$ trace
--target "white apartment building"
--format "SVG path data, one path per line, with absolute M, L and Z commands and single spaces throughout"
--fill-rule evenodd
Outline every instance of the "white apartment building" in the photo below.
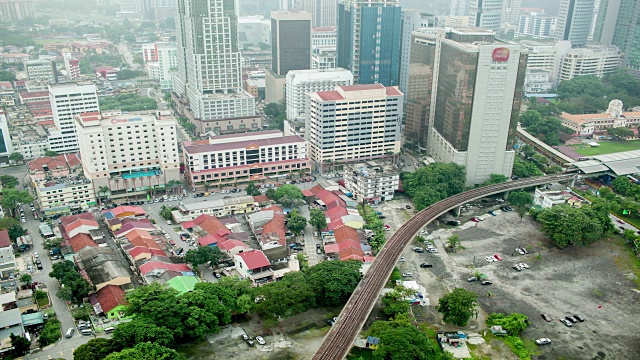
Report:
M 600 78 L 609 73 L 613 72 L 619 68 L 622 62 L 623 53 L 616 46 L 598 45 L 590 45 L 584 48 L 579 48 L 573 49 L 562 58 L 559 73 L 559 81 L 568 80 L 578 76 L 593 75 Z
M 332 90 L 337 86 L 353 85 L 353 75 L 350 71 L 340 68 L 334 68 L 326 70 L 303 70 L 289 71 L 286 77 L 285 93 L 286 99 L 287 119 L 292 120 L 300 119 L 301 120 L 306 119 L 308 102 L 309 98 L 308 95 L 313 92 L 326 91 Z
M 71 53 L 63 53 L 64 65 L 65 63 L 66 79 L 68 81 L 78 80 L 81 76 L 80 68 L 79 64 L 79 60 L 73 57 Z
M 57 130 L 50 133 L 48 137 L 49 145 L 49 150 L 61 153 L 70 153 L 78 151 L 78 141 L 76 133 L 75 115 L 82 113 L 99 111 L 99 104 L 95 85 L 89 82 L 86 83 L 67 83 L 63 84 L 49 85 L 49 98 L 54 120 Z
M 435 22 L 435 15 L 422 10 L 410 9 L 402 9 L 402 51 L 400 65 L 400 75 L 399 86 L 400 90 L 405 96 L 406 101 L 408 94 L 409 68 L 410 60 L 411 40 L 412 32 L 419 29 L 424 28 L 433 27 Z
M 323 47 L 327 46 L 336 48 L 337 42 L 337 28 L 334 26 L 329 26 L 327 27 L 315 27 L 311 29 L 312 48 L 320 46 Z
M 13 144 L 13 151 L 19 153 L 23 155 L 25 160 L 36 159 L 44 156 L 47 150 L 49 150 L 49 143 L 48 138 L 44 138 L 22 139 L 20 138 L 12 140 Z
M 518 43 L 527 50 L 528 54 L 525 79 L 525 93 L 535 93 L 544 92 L 548 89 L 555 87 L 559 81 L 558 77 L 560 66 L 562 59 L 571 49 L 571 42 L 566 40 L 550 42 L 544 42 L 528 40 L 519 40 Z M 543 80 L 548 77 L 548 81 Z
M 24 62 L 24 67 L 27 74 L 28 80 L 33 81 L 37 81 L 45 83 L 51 83 L 53 84 L 57 82 L 57 71 L 55 62 L 48 60 L 28 60 Z
M 236 1 L 206 0 L 202 2 L 181 2 L 177 8 L 176 19 L 178 59 L 177 71 L 174 78 L 173 90 L 179 95 L 188 100 L 189 108 L 197 122 L 215 119 L 253 116 L 256 112 L 254 98 L 242 88 L 241 58 L 238 46 Z M 202 128 L 202 123 L 196 125 Z M 203 13 L 202 9 L 208 10 Z
M 393 199 L 395 192 L 399 189 L 400 181 L 399 171 L 390 163 L 386 163 L 381 161 L 368 161 L 349 164 L 345 165 L 344 172 L 345 188 L 353 194 L 353 200 L 360 201 L 366 200 L 371 202 L 388 201 Z
M 556 28 L 554 35 L 557 40 L 567 40 L 571 41 L 573 47 L 580 47 L 585 46 L 591 32 L 595 5 L 595 0 L 557 0 L 560 4 Z
M 306 142 L 302 137 L 296 135 L 285 136 L 278 130 L 217 136 L 204 141 L 192 142 L 184 142 L 183 147 L 183 161 L 186 166 L 185 177 L 193 189 L 203 189 L 205 185 L 219 187 L 240 184 L 250 181 L 264 181 L 273 180 L 278 181 L 293 174 L 303 174 L 310 171 L 311 162 L 308 158 Z
M 153 50 L 147 48 L 150 58 L 157 60 L 145 61 L 149 77 L 160 81 L 161 90 L 168 91 L 172 89 L 173 77 L 178 65 L 177 56 L 177 49 L 175 44 L 167 43 L 154 43 L 153 46 Z
M 557 17 L 549 16 L 546 15 L 542 12 L 529 11 L 529 12 L 521 14 L 519 20 L 517 30 L 514 35 L 515 38 L 524 37 L 531 37 L 537 39 L 553 38 L 556 27 Z
M 78 142 L 85 176 L 91 180 L 97 193 L 102 186 L 110 187 L 110 199 L 146 195 L 148 187 L 163 190 L 168 182 L 180 179 L 176 120 L 169 114 L 158 113 L 149 115 L 92 112 L 80 114 L 75 118 L 78 130 Z
M 431 105 L 429 111 L 429 136 L 428 145 L 429 153 L 437 162 L 454 162 L 466 168 L 466 186 L 473 186 L 488 180 L 491 174 L 500 174 L 510 177 L 515 156 L 513 148 L 518 117 L 522 97 L 518 82 L 525 74 L 526 52 L 520 45 L 508 44 L 491 40 L 493 31 L 474 28 L 463 28 L 459 29 L 441 29 L 435 35 L 435 62 L 433 68 L 434 77 L 431 94 Z M 469 81 L 458 81 L 463 78 Z M 479 37 L 485 41 L 478 41 Z
M 335 46 L 320 46 L 312 48 L 311 61 L 311 69 L 316 70 L 323 70 L 332 69 L 336 68 L 337 51 Z
M 340 163 L 377 158 L 398 154 L 401 146 L 401 132 L 400 128 L 403 112 L 403 94 L 395 87 L 386 87 L 380 84 L 369 84 L 367 85 L 339 86 L 331 91 L 317 92 L 310 94 L 310 109 L 306 119 L 305 128 L 305 137 L 309 145 L 309 157 L 316 163 L 316 168 L 321 171 Z
M 12 242 L 10 238 L 7 230 L 0 230 L 0 284 L 5 285 L 11 288 L 15 288 L 16 276 L 15 277 L 16 269 L 16 264 L 14 251 Z M 13 284 L 13 286 L 9 285 Z

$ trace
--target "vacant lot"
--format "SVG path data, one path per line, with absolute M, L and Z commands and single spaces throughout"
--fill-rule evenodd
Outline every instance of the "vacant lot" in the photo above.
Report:
M 482 327 L 485 314 L 496 312 L 508 313 L 517 312 L 528 316 L 531 322 L 522 339 L 550 338 L 554 344 L 538 349 L 537 359 L 636 359 L 640 349 L 640 298 L 631 268 L 629 253 L 618 241 L 603 240 L 587 248 L 555 249 L 540 232 L 538 224 L 527 215 L 522 222 L 514 212 L 500 213 L 497 217 L 488 216 L 480 223 L 464 223 L 456 229 L 438 229 L 430 233 L 440 251 L 439 255 L 415 254 L 409 248 L 405 253 L 408 262 L 399 264 L 403 271 L 413 270 L 418 273 L 417 280 L 428 289 L 431 306 L 424 311 L 424 320 L 450 330 L 450 325 L 442 325 L 441 318 L 433 308 L 441 294 L 455 287 L 461 287 L 477 292 L 482 310 L 477 321 L 473 319 L 465 330 L 472 331 Z M 452 233 L 459 235 L 465 249 L 455 254 L 448 254 L 443 251 L 443 244 Z M 476 270 L 484 273 L 493 281 L 493 285 L 484 286 L 466 281 Z M 586 318 L 585 322 L 576 324 L 570 329 L 557 320 L 569 314 L 577 314 Z M 519 262 L 527 263 L 531 268 L 518 273 L 510 267 Z M 488 264 L 483 258 L 499 253 L 505 260 Z M 425 271 L 418 268 L 418 264 L 425 261 L 433 263 L 434 267 Z M 523 256 L 515 252 L 515 247 L 526 247 L 531 254 Z M 547 323 L 539 316 L 544 312 L 555 320 Z
M 627 151 L 636 150 L 640 149 L 640 140 L 632 140 L 628 141 L 596 141 L 601 145 L 596 147 L 592 147 L 585 144 L 576 146 L 575 150 L 579 153 L 583 155 L 598 155 L 619 152 Z

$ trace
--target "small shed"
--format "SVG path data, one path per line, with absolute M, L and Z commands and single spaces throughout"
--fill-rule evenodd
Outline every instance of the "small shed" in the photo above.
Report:
M 376 337 L 370 336 L 368 336 L 367 339 L 366 343 L 366 347 L 373 350 L 377 349 L 379 347 L 380 339 Z

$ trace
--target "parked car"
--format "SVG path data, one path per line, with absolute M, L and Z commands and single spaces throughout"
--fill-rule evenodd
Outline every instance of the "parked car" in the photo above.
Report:
M 497 216 L 497 215 L 493 210 L 489 210 L 491 211 L 488 211 L 488 215 L 489 214 L 493 216 Z
M 525 253 L 521 248 L 517 248 L 515 249 L 518 254 L 525 255 Z
M 573 325 L 569 320 L 563 319 L 559 319 L 559 321 L 568 327 L 572 327 Z
M 431 264 L 425 263 L 421 263 L 420 266 L 422 268 L 430 268 L 434 266 Z
M 242 336 L 243 341 L 247 341 L 251 339 L 248 335 L 244 334 Z
M 250 339 L 251 340 L 248 340 L 246 341 L 248 345 L 249 346 L 251 347 L 255 346 L 255 345 L 254 341 Z
M 497 254 L 494 254 L 493 256 L 496 260 L 501 261 L 504 259 L 502 258 Z
M 406 272 L 408 273 L 403 273 L 402 276 L 405 277 L 413 277 L 413 274 L 410 272 Z
M 530 268 L 529 265 L 528 265 L 524 263 L 521 263 L 517 264 L 517 265 L 524 269 L 528 269 Z
M 491 285 L 492 283 L 492 282 L 488 280 L 485 280 L 481 282 L 481 285 Z
M 552 319 L 549 315 L 545 314 L 541 314 L 541 317 L 547 322 L 551 322 L 552 320 Z
M 616 219 L 616 223 L 617 222 L 621 224 L 622 224 L 626 223 L 624 221 L 620 219 Z
M 414 252 L 419 253 L 424 253 L 424 249 L 420 248 L 421 247 L 417 247 L 413 249 Z
M 473 282 L 481 280 L 479 278 L 474 276 L 475 277 L 471 277 L 466 280 L 469 282 Z
M 497 261 L 494 257 L 488 256 L 484 258 L 485 260 L 485 261 L 489 262 L 493 262 Z
M 456 220 L 450 220 L 452 221 L 447 221 L 446 224 L 452 226 L 456 226 L 460 225 L 460 221 Z
M 169 242 L 172 246 L 176 246 L 176 245 L 175 241 L 171 240 L 169 240 Z
M 220 279 L 222 277 L 220 273 L 216 272 L 213 272 L 213 275 L 218 279 Z
M 261 345 L 265 345 L 266 343 L 264 339 L 260 336 L 256 336 L 255 339 L 257 343 Z
M 535 341 L 537 345 L 542 345 L 551 344 L 551 340 L 547 338 L 536 339 Z
M 481 221 L 480 218 L 479 218 L 475 216 L 470 219 L 472 222 L 476 222 L 477 223 Z
M 399 262 L 405 262 L 406 261 L 405 257 L 400 257 L 399 260 Z
M 577 323 L 578 321 L 578 320 L 574 318 L 575 317 L 568 315 L 570 316 L 565 316 L 565 319 L 571 322 L 572 323 Z
M 585 321 L 584 317 L 574 314 L 573 317 L 580 322 L 584 322 Z

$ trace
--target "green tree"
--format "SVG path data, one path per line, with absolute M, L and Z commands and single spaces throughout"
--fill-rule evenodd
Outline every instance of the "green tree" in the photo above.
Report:
M 30 286 L 32 283 L 32 279 L 31 275 L 25 273 L 20 276 L 19 281 L 27 286 Z
M 217 246 L 212 247 L 210 246 L 200 246 L 197 248 L 188 250 L 185 256 L 185 261 L 190 264 L 195 268 L 202 264 L 206 264 L 209 263 L 213 265 L 216 265 L 226 257 Z
M 510 179 L 506 176 L 501 174 L 490 174 L 490 178 L 488 180 L 481 184 L 481 186 L 484 186 L 496 184 L 503 183 L 509 180 Z
M 524 178 L 543 175 L 542 173 L 534 163 L 527 161 L 523 159 L 518 156 L 516 156 L 514 160 L 513 171 L 513 175 L 518 176 L 516 177 Z
M 526 156 L 524 157 L 531 158 L 535 154 L 535 150 L 531 145 L 525 144 L 520 149 L 520 151 Z
M 290 184 L 286 184 L 281 186 L 275 191 L 276 199 L 276 200 L 280 200 L 283 196 L 287 196 L 291 198 L 292 199 L 303 199 L 304 197 L 301 190 L 297 187 L 294 185 Z
M 316 304 L 323 306 L 337 306 L 345 303 L 349 298 L 359 282 L 362 276 L 360 270 L 363 262 L 355 260 L 350 260 L 346 261 L 325 261 L 304 270 L 304 274 L 307 282 L 315 294 Z
M 289 215 L 288 220 L 286 224 L 286 228 L 297 236 L 301 235 L 305 228 L 307 224 L 307 219 L 303 216 L 296 210 L 293 210 Z
M 162 346 L 171 347 L 175 344 L 173 333 L 170 329 L 151 323 L 146 323 L 138 319 L 134 319 L 133 321 L 122 323 L 116 326 L 112 339 L 114 347 L 118 349 L 132 348 L 141 343 L 150 342 Z
M 462 192 L 465 188 L 466 177 L 464 167 L 453 163 L 435 163 L 418 169 L 414 172 L 401 174 L 404 189 L 406 194 L 411 198 L 419 211 L 445 198 Z
M 99 186 L 98 196 L 104 199 L 104 198 L 108 198 L 108 197 L 110 193 L 110 188 L 107 186 L 101 186 L 100 188 Z
M 532 125 L 534 125 L 541 121 L 543 118 L 538 111 L 534 110 L 527 110 L 520 115 L 520 122 L 524 128 L 526 128 Z
M 59 155 L 58 152 L 50 150 L 46 150 L 44 155 L 48 157 L 54 157 Z
M 537 153 L 533 155 L 533 161 L 537 163 L 540 166 L 548 165 L 550 160 L 543 155 Z
M 447 323 L 451 323 L 458 326 L 465 326 L 472 315 L 476 312 L 477 294 L 462 288 L 455 288 L 453 291 L 442 296 L 439 300 L 436 310 L 443 315 L 443 320 Z
M 11 226 L 8 230 L 8 233 L 11 240 L 15 241 L 18 238 L 27 234 L 27 231 L 19 225 L 13 225 L 15 226 Z
M 66 274 L 70 272 L 76 272 L 76 269 L 74 263 L 68 260 L 64 260 L 66 261 L 54 263 L 52 266 L 52 271 L 48 274 L 50 278 L 54 278 L 60 282 Z
M 0 81 L 8 81 L 12 82 L 16 81 L 16 77 L 14 73 L 9 71 L 3 71 L 0 71 Z
M 172 211 L 176 210 L 177 208 L 170 206 L 163 205 L 160 212 L 160 216 L 164 219 L 167 220 L 171 220 L 172 218 Z
M 88 321 L 93 311 L 92 307 L 88 306 L 82 306 L 84 307 L 79 307 L 73 310 L 72 311 L 72 317 L 76 320 L 81 320 Z
M 17 356 L 22 356 L 26 354 L 29 350 L 30 348 L 31 342 L 24 337 L 20 336 L 17 336 L 12 333 L 10 335 L 11 345 L 13 348 L 13 354 Z
M 569 245 L 588 245 L 600 239 L 611 223 L 608 217 L 608 213 L 604 213 L 607 209 L 592 208 L 592 205 L 584 205 L 580 208 L 575 208 L 565 204 L 561 204 L 550 208 L 542 210 L 536 213 L 536 218 L 542 225 L 543 231 L 557 247 L 563 248 Z
M 517 336 L 526 329 L 529 323 L 528 317 L 525 315 L 517 313 L 513 313 L 508 315 L 499 313 L 492 313 L 486 320 L 487 326 L 502 326 L 503 329 L 507 331 L 509 335 L 513 336 Z
M 408 314 L 411 306 L 407 299 L 411 297 L 414 293 L 413 290 L 398 286 L 392 291 L 385 294 L 382 298 L 383 312 L 387 315 L 391 316 L 395 316 L 398 314 Z
M 630 179 L 624 176 L 619 176 L 612 181 L 611 184 L 613 191 L 624 196 L 630 196 L 638 186 L 632 183 L 631 183 Z M 600 191 L 601 198 L 602 197 L 602 193 L 606 188 L 601 186 Z
M 149 342 L 144 343 L 140 343 L 133 348 L 125 349 L 119 352 L 112 353 L 105 358 L 105 360 L 182 360 L 186 358 L 175 350 L 156 344 Z
M 313 226 L 319 231 L 327 227 L 327 223 L 325 214 L 324 213 L 321 209 L 314 208 L 310 210 L 310 216 L 309 223 Z
M 303 273 L 301 272 L 291 272 L 284 275 L 281 281 L 268 283 L 255 289 L 255 295 L 263 298 L 264 300 L 255 305 L 256 312 L 266 318 L 271 319 L 275 319 L 279 316 L 285 317 L 300 313 L 316 306 L 315 298 L 315 294 Z
M 379 347 L 373 352 L 373 358 L 383 360 L 453 360 L 452 356 L 442 351 L 437 344 L 434 339 L 430 339 L 426 334 L 415 327 L 411 322 L 406 314 L 400 314 L 390 321 L 375 321 L 369 329 L 367 333 L 380 339 Z
M 608 134 L 609 134 L 615 137 L 619 140 L 621 140 L 625 139 L 634 135 L 634 132 L 630 129 L 626 127 L 616 127 L 618 128 L 613 128 L 607 129 Z
M 277 196 L 276 197 L 276 192 L 274 188 L 268 188 L 265 194 L 268 198 L 272 200 L 276 200 Z
M 456 235 L 451 235 L 447 240 L 447 249 L 452 252 L 456 252 L 459 249 L 464 249 L 458 236 Z
M 74 360 L 101 360 L 107 357 L 109 354 L 114 353 L 121 349 L 115 346 L 114 342 L 110 339 L 104 338 L 95 338 L 80 346 L 73 352 Z
M 127 80 L 142 77 L 146 77 L 146 72 L 137 70 L 130 70 L 122 69 L 124 70 L 120 70 L 117 74 L 117 79 L 120 80 Z
M 21 153 L 18 152 L 14 152 L 9 155 L 9 160 L 16 162 L 18 162 L 23 161 L 24 157 Z
M 86 297 L 95 290 L 95 287 L 85 279 L 77 273 L 73 280 L 63 282 L 65 289 L 69 289 L 72 295 L 70 300 L 77 304 L 81 304 Z
M 19 184 L 19 180 L 15 176 L 7 175 L 1 175 L 0 178 L 0 183 L 3 187 L 8 188 L 14 188 Z
M 40 348 L 56 342 L 61 338 L 60 320 L 59 322 L 57 319 L 49 319 L 45 320 L 44 329 L 40 332 L 39 337 L 39 342 Z
M 151 323 L 160 326 L 164 326 L 173 331 L 175 338 L 182 338 L 185 332 L 183 319 L 188 311 L 188 307 L 178 301 L 178 291 L 156 283 L 151 284 L 137 288 L 127 293 L 127 300 L 129 304 L 126 310 L 127 316 L 135 316 L 146 323 Z
M 247 195 L 253 196 L 257 196 L 262 194 L 260 191 L 253 182 L 249 182 L 245 190 L 246 190 Z
M 586 95 L 596 97 L 600 97 L 607 92 L 604 85 L 601 80 L 595 76 L 579 76 L 570 80 L 562 81 L 557 88 L 557 94 L 559 99 L 562 100 L 578 97 L 582 95 Z
M 507 197 L 507 201 L 511 204 L 515 206 L 524 206 L 531 205 L 533 201 L 531 194 L 530 194 L 525 191 L 520 190 L 518 191 L 511 191 Z
M 187 133 L 194 134 L 197 129 L 197 126 L 194 124 L 190 122 L 186 122 L 188 123 L 183 124 L 183 128 Z
M 33 202 L 33 198 L 27 191 L 23 191 L 12 188 L 3 188 L 2 191 L 2 198 L 0 204 L 5 209 L 9 209 L 13 215 L 15 215 L 18 204 L 27 204 Z
M 12 217 L 7 216 L 7 217 L 0 218 L 0 230 L 7 230 L 12 227 L 20 224 L 20 222 L 14 218 Z

